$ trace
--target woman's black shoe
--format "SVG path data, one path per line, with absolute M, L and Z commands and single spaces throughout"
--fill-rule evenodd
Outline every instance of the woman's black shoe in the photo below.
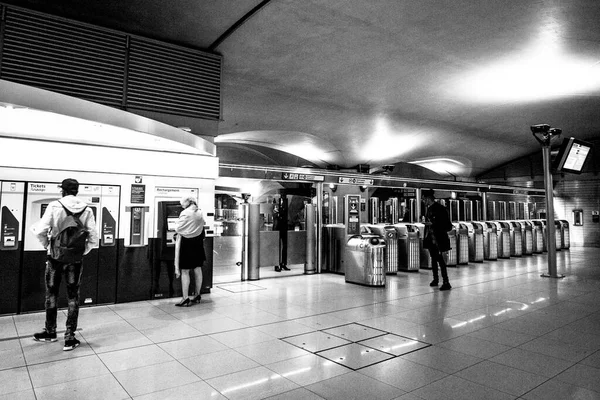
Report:
M 290 271 L 290 270 L 287 266 L 286 264 L 280 264 L 280 268 L 281 270 Z
M 192 299 L 192 301 L 193 303 L 198 304 L 201 302 L 201 296 L 200 294 L 196 296 Z
M 185 298 L 187 299 L 181 301 L 181 302 L 176 304 L 177 307 L 187 307 L 191 306 L 191 302 L 189 298 Z

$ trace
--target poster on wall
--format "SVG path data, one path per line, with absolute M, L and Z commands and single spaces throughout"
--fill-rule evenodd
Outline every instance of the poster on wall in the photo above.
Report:
M 145 202 L 145 185 L 141 184 L 132 184 L 131 187 L 131 203 L 134 204 L 144 204 Z

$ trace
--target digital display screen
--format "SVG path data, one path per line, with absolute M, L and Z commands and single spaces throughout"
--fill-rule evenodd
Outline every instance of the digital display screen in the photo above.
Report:
M 556 158 L 554 161 L 553 166 L 556 172 L 560 172 L 581 173 L 584 165 L 590 153 L 592 144 L 572 137 L 564 139 Z

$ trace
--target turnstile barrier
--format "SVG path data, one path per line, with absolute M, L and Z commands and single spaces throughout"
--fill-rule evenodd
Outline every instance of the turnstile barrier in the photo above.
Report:
M 462 227 L 460 223 L 457 222 L 453 223 L 455 229 L 457 241 L 457 264 L 468 264 L 469 260 L 469 244 L 468 231 L 466 227 Z
M 421 265 L 421 251 L 422 247 L 421 234 L 419 227 L 411 223 L 398 223 L 393 226 L 397 233 L 398 253 L 398 269 L 405 271 L 418 271 Z
M 491 222 L 487 221 L 485 222 L 480 222 L 483 228 L 484 258 L 486 260 L 498 260 L 498 240 L 497 225 Z
M 515 221 L 520 224 L 522 233 L 522 253 L 525 255 L 533 255 L 533 229 L 532 225 L 529 221 L 523 220 Z
M 484 251 L 483 228 L 481 224 L 474 222 L 459 222 L 461 228 L 466 229 L 468 237 L 468 260 L 474 262 L 483 262 L 484 256 Z
M 459 251 L 458 246 L 457 231 L 454 229 L 448 232 L 450 243 L 451 249 L 443 254 L 444 260 L 445 258 L 446 265 L 450 267 L 454 267 L 458 265 L 458 255 Z
M 528 221 L 532 224 L 533 248 L 533 253 L 541 253 L 545 250 L 546 246 L 545 231 L 544 225 L 541 221 L 535 220 Z
M 323 269 L 335 273 L 344 273 L 344 267 L 342 261 L 342 256 L 344 249 L 346 240 L 345 225 L 341 224 L 329 224 L 325 226 L 326 238 L 325 242 L 326 244 L 325 255 L 324 259 L 326 264 Z
M 566 220 L 559 220 L 559 221 L 561 225 L 561 249 L 569 249 L 570 247 L 570 235 L 569 222 Z
M 425 236 L 425 223 L 412 223 L 419 231 L 419 247 L 420 269 L 432 269 L 431 261 L 431 257 L 428 249 L 425 249 L 423 245 L 423 240 Z
M 385 252 L 386 274 L 397 274 L 399 267 L 399 240 L 397 231 L 394 226 L 383 224 L 369 224 L 363 226 L 372 233 L 381 236 L 385 242 Z

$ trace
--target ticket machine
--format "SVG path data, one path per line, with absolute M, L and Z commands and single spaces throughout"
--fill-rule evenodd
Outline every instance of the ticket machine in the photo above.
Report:
M 18 299 L 20 264 L 20 257 L 22 246 L 24 187 L 24 182 L 0 182 L 0 271 L 2 271 L 2 276 L 3 288 L 0 292 L 0 315 L 5 314 L 14 314 L 18 312 Z
M 153 247 L 154 252 L 153 269 L 153 292 L 152 294 L 154 298 L 167 297 L 173 297 L 174 293 L 174 270 L 175 248 L 175 231 L 178 218 L 182 210 L 179 201 L 157 201 L 157 228 L 156 241 Z M 164 266 L 168 280 L 164 278 L 163 267 Z
M 117 254 L 115 238 L 118 233 L 118 209 L 120 190 L 119 186 L 109 186 L 80 184 L 78 198 L 85 202 L 92 211 L 95 218 L 99 244 L 88 254 L 84 258 L 84 272 L 81 279 L 80 292 L 80 305 L 86 305 L 115 302 L 116 292 L 116 270 Z M 43 272 L 47 253 L 35 235 L 31 232 L 30 227 L 40 221 L 50 202 L 61 199 L 61 190 L 57 183 L 39 182 L 31 182 L 26 185 L 27 200 L 25 206 L 25 215 L 26 227 L 24 235 L 20 311 L 25 312 L 43 309 L 43 301 L 45 290 L 44 276 Z M 59 307 L 66 307 L 66 285 L 61 285 L 61 293 L 59 301 Z

